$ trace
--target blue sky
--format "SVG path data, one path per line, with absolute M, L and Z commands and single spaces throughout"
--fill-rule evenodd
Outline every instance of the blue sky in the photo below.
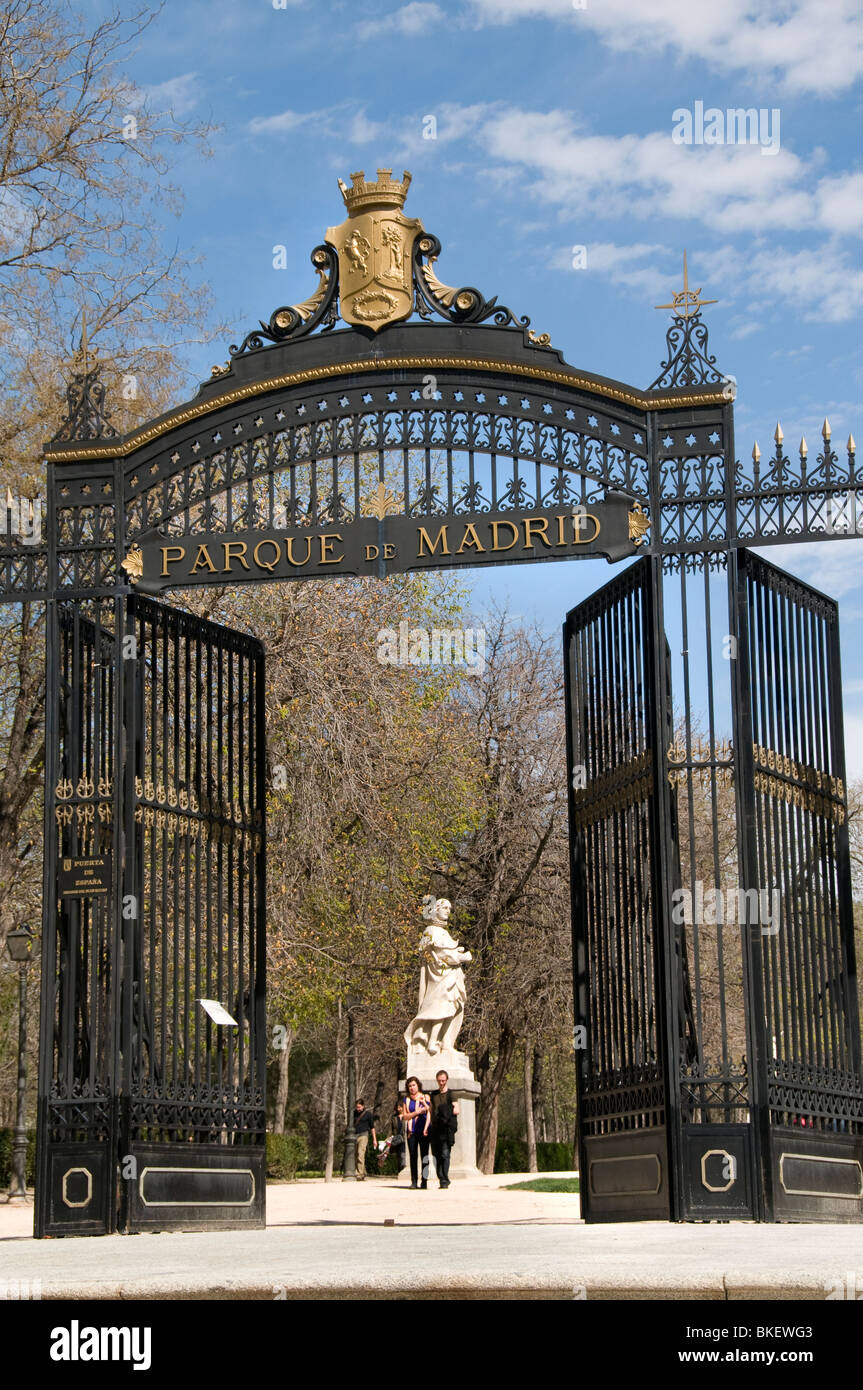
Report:
M 790 453 L 804 432 L 814 454 L 825 414 L 838 446 L 853 431 L 863 442 L 863 255 L 863 163 L 859 133 L 863 111 L 863 7 L 851 0 L 723 0 L 722 5 L 686 0 L 546 0 L 415 0 L 378 9 L 321 0 L 171 0 L 126 66 L 131 76 L 183 115 L 217 121 L 211 160 L 182 155 L 177 169 L 186 207 L 165 238 L 201 255 L 221 313 L 240 336 L 278 305 L 303 299 L 315 285 L 308 253 L 344 215 L 335 179 L 383 165 L 414 173 L 406 208 L 444 243 L 438 273 L 449 284 L 473 284 L 530 319 L 575 366 L 646 387 L 659 371 L 668 316 L 653 309 L 680 286 L 683 248 L 688 250 L 690 282 L 719 302 L 707 310 L 712 352 L 737 381 L 737 452 L 749 453 L 756 438 L 766 454 L 778 419 Z M 849 771 L 863 774 L 863 541 L 779 548 L 768 556 L 841 600 Z M 568 608 L 612 575 L 604 561 L 495 570 L 476 579 L 477 605 L 494 593 L 554 631 Z M 779 146 L 674 143 L 673 112 L 703 108 L 761 107 Z M 190 386 L 227 355 L 208 349 L 193 359 Z M 276 243 L 288 248 L 287 269 L 271 266 Z M 587 247 L 586 268 L 572 269 L 572 247 Z M 437 138 L 423 138 L 432 115 Z

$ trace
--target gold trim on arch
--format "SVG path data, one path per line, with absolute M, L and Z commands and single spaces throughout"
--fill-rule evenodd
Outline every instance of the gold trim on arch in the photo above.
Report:
M 81 461 L 129 456 L 137 449 L 179 426 L 212 413 L 226 406 L 280 389 L 366 371 L 415 370 L 458 368 L 496 372 L 588 390 L 602 397 L 650 412 L 666 408 L 724 404 L 725 398 L 721 391 L 693 393 L 676 396 L 658 395 L 613 387 L 572 371 L 555 370 L 505 360 L 436 355 L 404 357 L 400 356 L 352 360 L 338 364 L 310 368 L 252 383 L 174 412 L 166 419 L 137 429 L 121 442 L 45 450 L 49 462 Z

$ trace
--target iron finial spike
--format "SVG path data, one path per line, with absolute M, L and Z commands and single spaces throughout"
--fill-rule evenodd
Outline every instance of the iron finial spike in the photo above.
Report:
M 87 332 L 86 307 L 82 305 L 81 318 L 81 335 L 79 347 L 83 360 L 84 373 L 86 374 L 88 370 L 88 343 Z
M 822 428 L 822 435 L 825 441 L 829 441 L 831 434 L 831 429 L 828 418 L 827 420 L 826 416 Z
M 777 422 L 774 434 L 774 439 L 777 445 L 781 447 L 784 437 L 780 422 Z
M 847 449 L 850 455 L 856 453 L 856 445 L 854 439 L 853 434 L 849 433 L 847 444 Z
M 803 458 L 807 457 L 808 451 L 808 447 L 805 438 L 805 436 L 801 436 L 800 447 L 800 453 Z
M 760 459 L 760 450 L 757 441 L 753 444 L 752 456 L 754 463 L 758 463 Z

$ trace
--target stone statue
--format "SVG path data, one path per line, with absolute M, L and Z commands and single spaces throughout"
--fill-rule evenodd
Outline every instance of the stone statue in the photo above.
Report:
M 421 904 L 424 927 L 419 947 L 421 962 L 419 1001 L 417 1013 L 404 1034 L 408 1051 L 405 1078 L 417 1077 L 424 1092 L 437 1090 L 439 1072 L 444 1071 L 448 1077 L 448 1088 L 459 1107 L 458 1122 L 449 1171 L 451 1178 L 479 1177 L 476 1165 L 476 1128 L 475 1103 L 482 1090 L 472 1072 L 467 1055 L 454 1049 L 463 1022 L 466 993 L 463 966 L 472 960 L 471 952 L 463 951 L 448 929 L 451 907 L 449 900 L 427 895 Z
M 466 1055 L 455 1052 L 455 1043 L 463 1022 L 466 991 L 462 966 L 472 960 L 471 952 L 463 951 L 449 932 L 447 924 L 452 909 L 449 901 L 428 895 L 423 899 L 422 912 L 426 925 L 420 941 L 421 968 L 419 1005 L 417 1013 L 404 1035 L 410 1058 L 418 1053 L 433 1057 L 444 1056 L 467 1063 Z

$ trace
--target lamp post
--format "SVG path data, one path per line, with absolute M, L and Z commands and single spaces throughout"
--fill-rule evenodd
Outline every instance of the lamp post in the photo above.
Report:
M 356 1064 L 353 1010 L 357 1001 L 350 996 L 347 1001 L 348 1032 L 347 1049 L 347 1088 L 348 1122 L 346 1129 L 343 1168 L 343 1180 L 356 1180 L 357 1176 L 356 1158 L 357 1148 L 357 1140 L 355 1124 L 356 1084 Z
M 7 948 L 11 959 L 19 968 L 19 1020 L 17 1110 L 13 1145 L 12 1166 L 12 1180 L 7 1202 L 28 1201 L 26 1183 L 26 1164 L 27 1142 L 26 1118 L 26 973 L 30 962 L 33 937 L 29 927 L 23 925 L 7 934 Z

